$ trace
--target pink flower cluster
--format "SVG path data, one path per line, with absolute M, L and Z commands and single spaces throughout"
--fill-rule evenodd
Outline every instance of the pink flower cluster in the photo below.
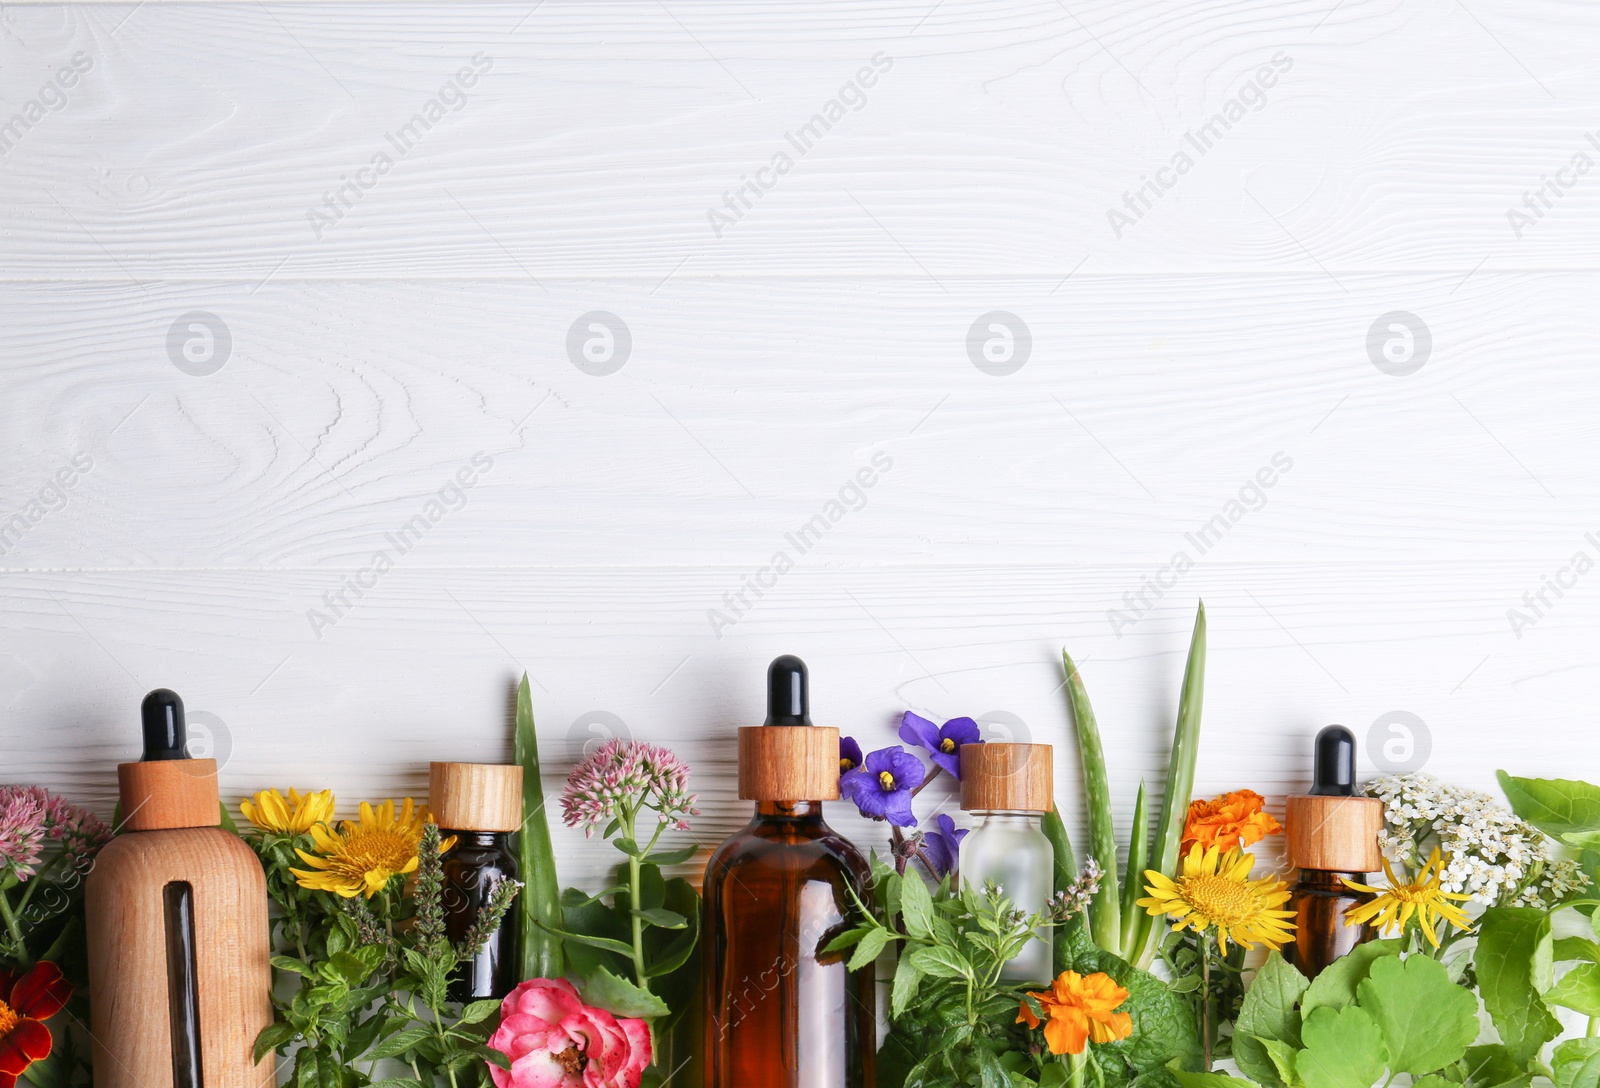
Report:
M 694 806 L 698 796 L 687 791 L 689 767 L 667 747 L 613 738 L 572 770 L 562 797 L 564 820 L 568 826 L 582 826 L 591 837 L 595 829 L 618 817 L 647 806 L 658 813 L 660 823 L 673 825 L 679 830 L 690 830 L 686 817 L 699 814 Z
M 38 786 L 0 786 L 0 875 L 12 875 L 19 884 L 35 876 L 46 841 L 60 843 L 65 865 L 71 871 L 81 873 L 87 870 L 94 855 L 111 837 L 111 831 L 90 812 Z
M 572 984 L 564 979 L 537 978 L 521 983 L 503 1002 L 500 1023 L 487 1045 L 509 1057 L 511 1066 L 509 1071 L 490 1064 L 489 1071 L 496 1088 L 637 1088 L 652 1055 L 649 1026 L 642 1019 L 620 1018 L 583 1002 Z

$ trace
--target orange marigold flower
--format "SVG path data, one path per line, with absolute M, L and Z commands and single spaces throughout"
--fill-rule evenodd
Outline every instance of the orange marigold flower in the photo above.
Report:
M 1027 995 L 1037 1001 L 1045 1014 L 1044 1033 L 1047 1046 L 1053 1054 L 1081 1054 L 1088 1042 L 1105 1043 L 1126 1038 L 1133 1032 L 1130 1013 L 1113 1011 L 1129 996 L 1129 991 L 1121 987 L 1107 974 L 1098 972 L 1085 976 L 1068 969 L 1057 977 L 1048 991 L 1031 992 Z M 1035 1029 L 1041 1022 L 1025 999 L 1021 1004 L 1017 1021 Z
M 1215 846 L 1221 851 L 1253 845 L 1267 835 L 1280 833 L 1283 829 L 1276 819 L 1264 811 L 1264 797 L 1247 789 L 1229 792 L 1210 800 L 1196 800 L 1190 803 L 1182 839 L 1182 847 L 1185 851 L 1196 842 L 1206 849 Z

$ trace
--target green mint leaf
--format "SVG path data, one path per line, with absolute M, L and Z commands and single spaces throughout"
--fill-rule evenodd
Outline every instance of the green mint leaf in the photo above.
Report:
M 899 959 L 893 978 L 891 994 L 891 1017 L 898 1018 L 903 1014 L 917 991 L 921 976 L 910 956 L 902 954 Z
M 954 979 L 971 977 L 971 968 L 958 952 L 943 946 L 932 946 L 917 949 L 909 953 L 909 957 L 917 971 L 930 977 Z
M 1182 1088 L 1257 1088 L 1253 1081 L 1215 1072 L 1193 1072 L 1173 1067 L 1169 1070 Z
M 873 928 L 857 943 L 846 970 L 855 971 L 873 962 L 885 948 L 891 935 L 888 930 L 881 928 Z
M 463 1007 L 459 1016 L 459 1022 L 465 1024 L 474 1024 L 482 1022 L 495 1014 L 502 1007 L 499 999 L 489 998 L 472 1002 Z
M 430 1029 L 426 1025 L 416 1024 L 390 1035 L 361 1057 L 368 1061 L 397 1057 L 431 1037 Z
M 1387 1046 L 1390 1071 L 1419 1075 L 1439 1070 L 1460 1060 L 1478 1034 L 1478 1003 L 1472 992 L 1451 982 L 1443 963 L 1418 954 L 1403 960 L 1387 956 L 1373 962 L 1368 978 L 1358 985 L 1360 1007 L 1370 1014 L 1382 1032 Z
M 858 943 L 876 926 L 863 926 L 844 931 L 833 938 L 819 951 L 819 956 L 841 951 Z
M 298 1034 L 293 1025 L 285 1022 L 278 1022 L 269 1025 L 258 1034 L 254 1044 L 254 1061 L 258 1064 L 269 1053 L 293 1040 Z
M 1298 1049 L 1300 1045 L 1301 1014 L 1295 1008 L 1309 984 L 1305 976 L 1275 951 L 1270 954 L 1248 990 L 1236 1020 L 1233 1044 L 1233 1056 L 1241 1072 L 1254 1080 L 1271 1088 L 1282 1088 L 1287 1082 L 1262 1043 L 1279 1042 Z
M 1369 1014 L 1358 1006 L 1353 1005 L 1338 1009 L 1327 1007 L 1318 1008 L 1304 1020 L 1302 1031 L 1305 1047 L 1296 1057 L 1296 1071 L 1306 1088 L 1370 1088 L 1381 1080 L 1387 1063 L 1387 1055 L 1382 1032 Z
M 1301 1007 L 1302 1016 L 1308 1017 L 1317 1007 L 1342 1008 L 1355 1002 L 1359 983 L 1368 976 L 1372 963 L 1381 957 L 1398 955 L 1404 943 L 1399 939 L 1369 941 L 1359 945 L 1324 969 L 1310 985 L 1302 998 Z
M 901 908 L 905 930 L 911 937 L 924 941 L 933 940 L 933 903 L 931 895 L 920 877 L 913 873 L 901 881 Z
M 1551 986 L 1553 947 L 1549 914 L 1540 909 L 1498 907 L 1487 910 L 1480 921 L 1475 965 L 1482 999 L 1512 1060 L 1523 1067 L 1538 1054 L 1542 1046 L 1560 1033 L 1561 1025 L 1545 1005 L 1540 994 Z
M 1497 777 L 1514 813 L 1552 837 L 1563 838 L 1569 834 L 1591 832 L 1600 829 L 1600 787 L 1575 780 L 1517 778 L 1499 770 Z

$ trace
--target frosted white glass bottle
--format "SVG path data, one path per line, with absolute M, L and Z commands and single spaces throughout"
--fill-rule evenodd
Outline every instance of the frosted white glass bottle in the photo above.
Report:
M 1052 891 L 1053 848 L 1041 829 L 1042 816 L 1053 804 L 1051 746 L 994 742 L 961 746 L 961 808 L 982 818 L 982 823 L 964 838 L 959 849 L 959 873 L 962 886 L 980 890 L 990 881 L 997 885 L 1018 910 L 1030 915 L 1046 911 Z M 1040 931 L 1002 968 L 1001 979 L 1045 985 L 1053 978 L 1051 930 Z

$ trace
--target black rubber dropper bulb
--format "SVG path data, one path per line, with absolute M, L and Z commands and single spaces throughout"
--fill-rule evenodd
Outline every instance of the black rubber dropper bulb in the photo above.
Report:
M 183 702 L 178 694 L 168 689 L 159 688 L 150 692 L 141 703 L 143 746 L 142 761 L 186 760 L 190 758 L 186 743 L 186 726 Z
M 1313 796 L 1353 796 L 1355 792 L 1356 741 L 1352 732 L 1344 726 L 1330 725 L 1319 731 L 1314 741 L 1314 761 L 1313 786 L 1309 792 Z
M 798 656 L 785 654 L 774 659 L 768 669 L 768 713 L 764 724 L 768 726 L 812 726 L 809 714 L 809 683 L 807 666 Z

